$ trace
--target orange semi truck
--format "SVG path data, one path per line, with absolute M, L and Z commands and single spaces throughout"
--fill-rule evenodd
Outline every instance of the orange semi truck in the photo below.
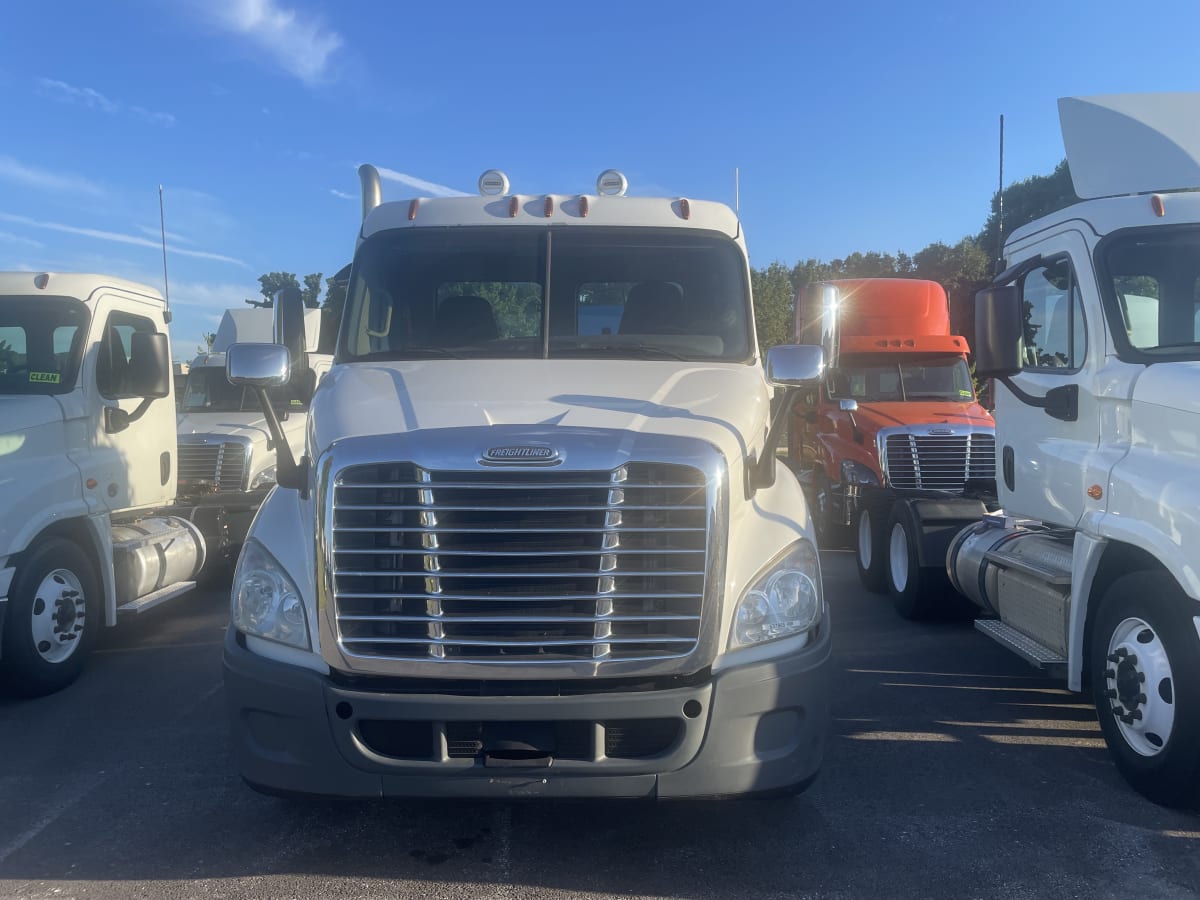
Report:
M 822 383 L 802 393 L 793 407 L 789 433 L 789 457 L 812 499 L 818 533 L 826 547 L 849 541 L 854 547 L 859 575 L 867 590 L 890 593 L 898 612 L 906 618 L 923 618 L 940 612 L 943 604 L 952 602 L 945 573 L 946 551 L 954 534 L 986 512 L 978 497 L 995 488 L 995 423 L 977 400 L 967 361 L 968 341 L 951 333 L 947 295 L 937 282 L 912 279 L 874 278 L 816 282 L 799 291 L 795 305 L 796 342 L 823 346 L 827 367 Z

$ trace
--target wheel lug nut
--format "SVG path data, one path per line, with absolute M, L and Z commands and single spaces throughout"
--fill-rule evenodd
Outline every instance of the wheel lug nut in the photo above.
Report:
M 1116 678 L 1117 674 L 1115 669 L 1107 669 L 1105 673 L 1106 678 L 1112 679 Z
M 1115 699 L 1119 696 L 1116 690 L 1108 689 L 1105 693 L 1106 698 Z

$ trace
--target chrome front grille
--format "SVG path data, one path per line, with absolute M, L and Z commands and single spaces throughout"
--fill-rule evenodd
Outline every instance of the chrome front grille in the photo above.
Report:
M 889 486 L 898 489 L 919 489 L 961 492 L 967 479 L 992 479 L 995 474 L 995 438 L 992 432 L 975 432 L 953 435 L 940 435 L 903 432 L 884 435 L 884 462 Z
M 630 462 L 614 470 L 571 472 L 532 468 L 450 472 L 431 471 L 407 462 L 349 466 L 335 476 L 332 501 L 331 572 L 338 643 L 346 656 L 362 658 L 513 664 L 677 659 L 694 651 L 700 638 L 709 526 L 705 476 L 700 470 L 680 464 Z
M 178 447 L 178 477 L 180 486 L 184 493 L 196 493 L 196 488 L 203 484 L 212 485 L 218 492 L 238 492 L 246 490 L 247 444 L 235 442 L 219 443 L 180 443 Z

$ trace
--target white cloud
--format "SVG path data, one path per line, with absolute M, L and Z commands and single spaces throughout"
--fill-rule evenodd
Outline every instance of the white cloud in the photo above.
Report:
M 36 168 L 22 163 L 12 157 L 0 156 L 0 179 L 38 189 L 100 196 L 106 193 L 98 185 L 79 176 L 54 172 Z
M 294 9 L 284 7 L 274 0 L 211 0 L 201 8 L 222 27 L 253 42 L 287 72 L 307 84 L 314 85 L 330 80 L 331 57 L 345 44 L 342 36 L 315 17 L 303 15 Z
M 127 111 L 132 115 L 147 122 L 166 127 L 174 126 L 176 119 L 172 114 L 152 111 L 137 105 L 127 106 L 119 101 L 115 101 L 93 88 L 75 86 L 59 80 L 39 77 L 38 82 L 45 94 L 60 102 L 69 103 L 76 103 L 114 115 Z
M 161 241 L 162 233 L 160 226 L 154 226 L 136 225 L 137 230 L 141 232 L 150 238 Z M 193 244 L 194 241 L 168 230 L 166 232 L 166 238 L 172 242 L 186 244 Z
M 0 220 L 8 223 L 78 235 L 101 240 L 157 249 L 161 247 L 160 242 L 137 236 L 95 229 L 73 226 L 55 222 L 41 221 L 18 215 L 0 212 Z M 243 261 L 229 256 L 211 252 L 168 246 L 168 253 L 226 263 L 245 268 L 251 267 Z
M 21 236 L 6 232 L 0 232 L 0 242 L 12 244 L 38 249 L 42 249 L 46 246 L 41 242 Z
M 330 189 L 330 193 L 336 197 L 346 200 L 353 200 L 357 199 L 354 195 L 335 189 Z
M 470 196 L 470 194 L 448 186 L 427 181 L 405 173 L 382 167 L 376 167 L 382 179 L 397 182 L 433 197 L 461 197 Z
M 169 285 L 171 306 L 199 307 L 219 311 L 231 308 L 241 308 L 245 306 L 244 300 L 248 298 L 262 299 L 258 284 L 221 283 L 190 281 L 170 281 Z M 214 321 L 219 321 L 220 315 L 216 315 Z

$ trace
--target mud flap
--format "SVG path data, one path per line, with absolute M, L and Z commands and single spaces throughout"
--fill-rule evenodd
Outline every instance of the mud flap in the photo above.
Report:
M 947 498 L 943 499 L 925 499 L 897 500 L 908 504 L 918 527 L 918 560 L 921 567 L 944 568 L 948 549 L 953 539 L 964 527 L 980 520 L 987 511 L 985 504 L 979 500 L 964 498 Z

